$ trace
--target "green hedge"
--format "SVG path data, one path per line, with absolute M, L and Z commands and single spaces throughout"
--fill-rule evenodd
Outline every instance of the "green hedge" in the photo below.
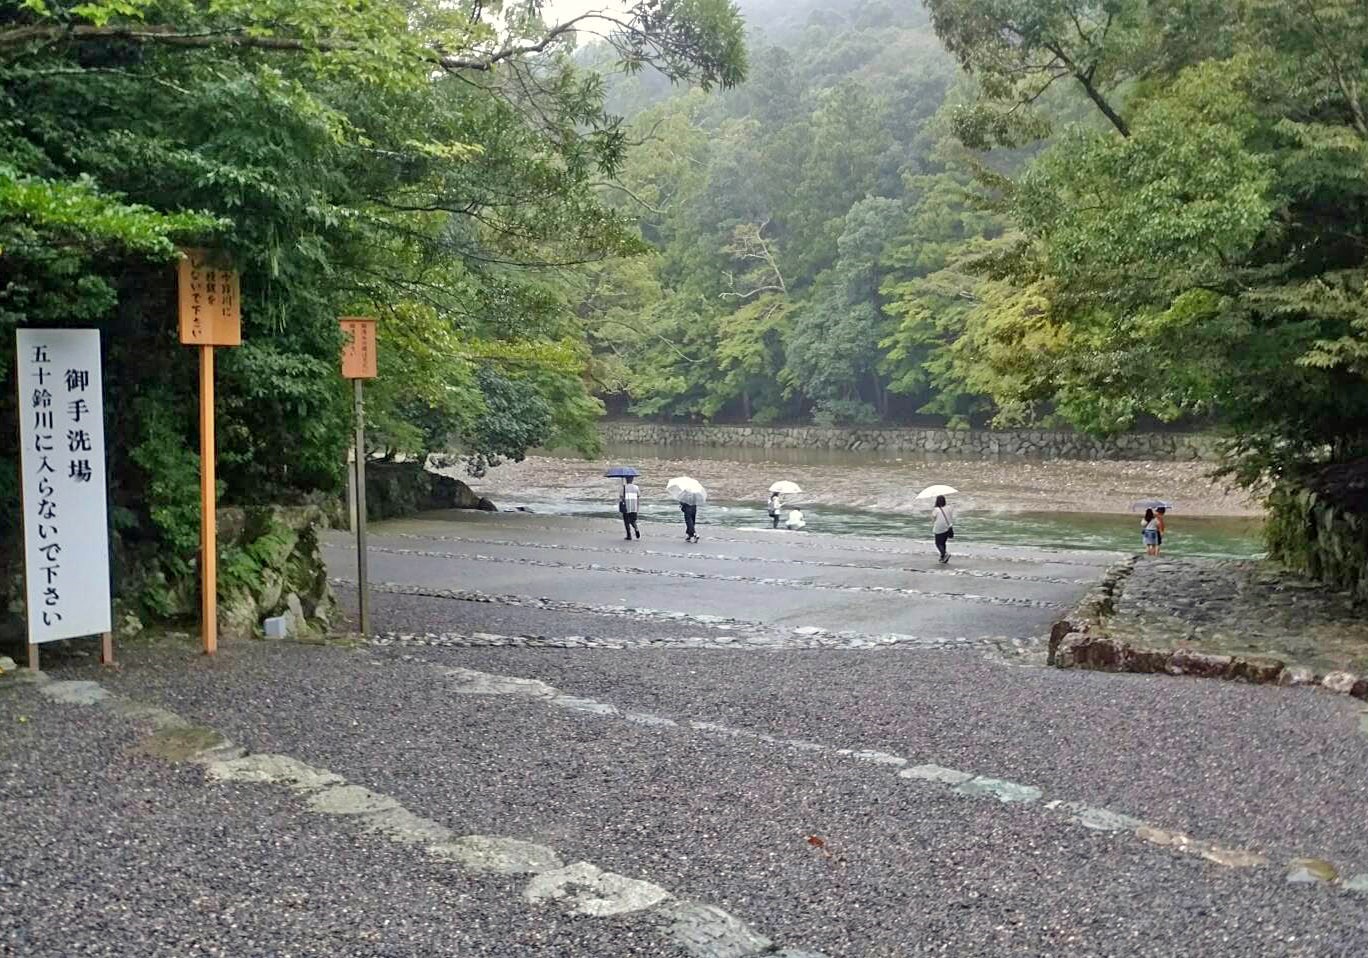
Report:
M 1368 513 L 1361 507 L 1361 497 L 1344 495 L 1343 478 L 1346 469 L 1355 473 L 1368 472 L 1368 461 L 1278 483 L 1267 500 L 1268 512 L 1265 533 L 1270 556 L 1293 569 L 1304 573 L 1335 588 L 1350 591 L 1359 598 L 1368 600 Z

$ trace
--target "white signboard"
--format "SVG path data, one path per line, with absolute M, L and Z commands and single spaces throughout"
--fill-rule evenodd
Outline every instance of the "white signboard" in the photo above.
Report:
M 111 611 L 100 342 L 98 330 L 18 329 L 16 364 L 22 460 L 22 483 L 28 630 L 30 644 L 105 633 L 111 630 Z

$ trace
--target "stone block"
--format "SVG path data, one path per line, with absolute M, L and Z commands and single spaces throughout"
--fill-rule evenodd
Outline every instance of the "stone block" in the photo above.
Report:
M 1238 656 L 1233 660 L 1230 677 L 1256 684 L 1269 684 L 1278 683 L 1285 668 L 1285 662 L 1276 658 L 1265 656 Z
M 1131 647 L 1128 651 L 1125 662 L 1125 671 L 1146 674 L 1167 673 L 1174 653 L 1170 650 L 1163 649 L 1135 648 Z
M 1278 676 L 1278 685 L 1286 687 L 1312 685 L 1316 683 L 1315 673 L 1309 668 L 1298 666 L 1289 666 Z
M 218 629 L 222 637 L 232 639 L 244 639 L 253 637 L 260 618 L 256 599 L 248 590 L 242 589 L 221 597 L 218 606 Z
M 1233 664 L 1232 656 L 1207 653 L 1190 650 L 1176 650 L 1170 660 L 1167 671 L 1175 675 L 1189 675 L 1199 677 L 1223 677 L 1229 673 Z
M 1064 637 L 1076 631 L 1074 624 L 1067 620 L 1060 620 L 1053 624 L 1050 632 L 1048 648 L 1047 664 L 1054 665 L 1057 650 Z
M 1327 673 L 1321 681 L 1321 685 L 1328 690 L 1340 694 L 1349 694 L 1358 682 L 1360 678 L 1352 673 L 1340 671 Z
M 1059 643 L 1052 660 L 1051 664 L 1059 668 L 1073 668 L 1081 665 L 1078 657 L 1080 649 L 1085 647 L 1089 641 L 1089 636 L 1083 633 L 1074 632 L 1064 636 Z
M 268 618 L 263 621 L 263 631 L 266 638 L 276 640 L 288 638 L 290 633 L 289 616 L 277 616 Z
M 1105 636 L 1096 636 L 1085 644 L 1077 647 L 1075 651 L 1075 658 L 1079 666 L 1099 671 L 1122 671 L 1129 649 L 1125 643 Z

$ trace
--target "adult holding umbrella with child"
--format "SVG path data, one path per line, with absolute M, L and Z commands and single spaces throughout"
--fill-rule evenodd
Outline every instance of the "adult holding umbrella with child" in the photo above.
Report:
M 769 490 L 769 498 L 767 506 L 767 512 L 772 521 L 773 528 L 777 529 L 782 515 L 783 497 L 802 494 L 802 489 L 797 483 L 786 480 L 781 480 L 772 484 Z

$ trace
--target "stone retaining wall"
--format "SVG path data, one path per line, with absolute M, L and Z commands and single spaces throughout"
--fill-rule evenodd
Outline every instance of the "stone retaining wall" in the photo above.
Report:
M 1212 678 L 1286 686 L 1319 686 L 1329 691 L 1368 700 L 1368 677 L 1340 670 L 1319 674 L 1310 668 L 1291 664 L 1279 656 L 1254 654 L 1226 654 L 1185 647 L 1153 647 L 1129 642 L 1110 634 L 1109 619 L 1116 613 L 1118 599 L 1136 570 L 1137 556 L 1113 566 L 1067 617 L 1054 623 L 1049 636 L 1047 664 L 1057 668 Z
M 605 442 L 668 446 L 700 446 L 888 452 L 970 459 L 1014 459 L 1208 461 L 1217 459 L 1217 441 L 1212 435 L 1189 433 L 1135 433 L 1108 439 L 1099 439 L 1075 432 L 1034 430 L 957 430 L 926 428 L 845 428 L 810 426 L 777 427 L 669 424 L 612 420 L 599 425 Z

